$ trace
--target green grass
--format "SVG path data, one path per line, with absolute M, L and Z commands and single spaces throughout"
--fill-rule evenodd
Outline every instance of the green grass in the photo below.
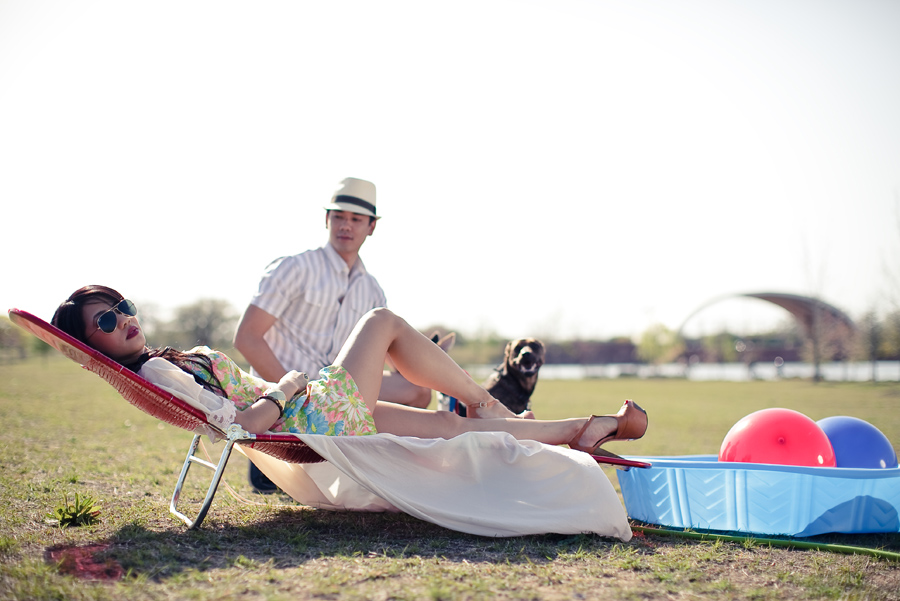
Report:
M 631 398 L 648 411 L 650 422 L 647 435 L 639 441 L 610 443 L 609 451 L 640 455 L 716 454 L 728 429 L 741 418 L 756 410 L 773 407 L 783 407 L 796 410 L 816 420 L 835 415 L 850 415 L 874 423 L 897 447 L 900 443 L 900 383 L 812 383 L 808 381 L 698 382 L 656 379 L 650 380 L 618 379 L 614 380 L 541 381 L 533 398 L 533 407 L 538 416 L 550 419 L 590 413 L 607 413 L 616 411 L 624 399 Z
M 159 423 L 125 403 L 106 383 L 61 356 L 0 367 L 0 599 L 526 599 L 707 597 L 713 599 L 900 599 L 900 564 L 872 557 L 775 548 L 750 541 L 739 543 L 638 536 L 628 544 L 593 536 L 543 536 L 491 539 L 452 532 L 405 515 L 319 511 L 295 506 L 285 497 L 255 499 L 264 505 L 243 505 L 221 489 L 201 531 L 188 531 L 168 513 L 169 498 L 191 434 Z M 803 381 L 728 383 L 625 379 L 539 382 L 534 409 L 544 418 L 616 411 L 624 398 L 633 398 L 649 411 L 652 426 L 641 441 L 609 444 L 613 452 L 637 455 L 715 453 L 730 425 L 754 409 L 777 406 L 793 408 L 815 419 L 838 414 L 853 415 L 874 423 L 894 442 L 900 441 L 900 384 L 813 384 Z M 115 582 L 90 582 L 66 575 L 46 557 L 52 548 L 91 544 L 109 545 L 96 558 L 121 564 L 126 576 Z M 100 524 L 62 529 L 48 523 L 48 514 L 76 493 L 98 500 Z M 900 551 L 900 534 L 880 535 L 829 535 L 811 540 Z M 245 459 L 236 453 L 224 479 L 249 499 Z M 184 494 L 191 500 L 203 496 L 200 486 L 189 486 Z M 617 486 L 613 469 L 606 471 Z

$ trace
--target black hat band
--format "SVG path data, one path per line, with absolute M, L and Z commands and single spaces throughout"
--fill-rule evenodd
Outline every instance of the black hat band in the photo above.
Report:
M 376 213 L 376 209 L 375 205 L 356 197 L 345 195 L 339 195 L 334 197 L 333 202 L 336 203 L 341 203 L 355 205 L 370 211 L 374 216 Z

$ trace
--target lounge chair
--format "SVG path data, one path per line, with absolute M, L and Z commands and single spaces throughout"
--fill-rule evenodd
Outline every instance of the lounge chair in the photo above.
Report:
M 114 361 L 39 318 L 24 311 L 12 308 L 8 313 L 12 322 L 33 334 L 88 370 L 103 378 L 134 406 L 168 424 L 191 431 L 204 427 L 222 436 L 227 441 L 217 464 L 213 464 L 197 456 L 196 453 L 202 434 L 194 435 L 170 502 L 170 512 L 177 516 L 191 529 L 199 527 L 208 512 L 235 444 L 240 444 L 292 463 L 316 463 L 324 460 L 303 442 L 291 434 L 251 434 L 234 423 L 225 432 L 208 421 L 205 413 L 173 395 L 163 390 Z M 199 464 L 214 472 L 206 496 L 198 513 L 193 519 L 178 510 L 177 506 L 185 479 L 192 464 Z
M 292 434 L 251 434 L 235 423 L 224 431 L 208 421 L 204 412 L 170 393 L 165 391 L 97 351 L 30 313 L 12 308 L 8 313 L 12 322 L 36 336 L 88 370 L 98 375 L 109 383 L 129 402 L 141 410 L 169 424 L 191 431 L 213 431 L 225 439 L 225 445 L 218 462 L 214 464 L 195 455 L 202 435 L 195 432 L 170 502 L 170 512 L 179 518 L 191 529 L 199 527 L 208 512 L 235 444 L 262 452 L 289 463 L 317 463 L 325 460 L 304 442 Z M 199 464 L 214 472 L 201 508 L 193 519 L 178 510 L 177 506 L 188 471 L 193 464 Z M 624 469 L 631 467 L 650 468 L 650 464 L 623 458 L 601 450 L 593 457 L 599 463 L 611 464 Z

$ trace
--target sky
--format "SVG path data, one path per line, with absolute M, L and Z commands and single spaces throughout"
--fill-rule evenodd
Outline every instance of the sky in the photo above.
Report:
M 360 254 L 387 293 L 389 306 L 421 330 L 439 323 L 469 335 L 603 338 L 638 335 L 655 323 L 700 334 L 719 328 L 757 330 L 786 319 L 783 311 L 759 301 L 712 300 L 748 292 L 773 291 L 817 296 L 854 316 L 888 309 L 897 292 L 889 272 L 900 273 L 900 6 L 895 0 L 459 0 L 449 3 L 402 0 L 365 1 L 81 0 L 0 0 L 0 202 L 2 213 L 0 304 L 48 318 L 71 291 L 90 282 L 111 285 L 144 307 L 163 313 L 201 299 L 224 299 L 242 312 L 270 260 L 323 245 L 327 238 L 322 207 L 346 175 L 374 181 L 381 220 Z

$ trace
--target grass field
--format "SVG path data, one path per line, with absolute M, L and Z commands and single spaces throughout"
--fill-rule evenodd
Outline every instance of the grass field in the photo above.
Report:
M 772 547 L 754 542 L 697 541 L 645 535 L 625 544 L 593 536 L 543 536 L 491 539 L 453 532 L 404 515 L 326 512 L 293 506 L 287 497 L 253 498 L 262 505 L 245 505 L 221 490 L 201 531 L 189 532 L 168 514 L 168 500 L 191 435 L 161 424 L 128 405 L 103 381 L 56 354 L 0 369 L 0 599 L 642 599 L 703 597 L 714 599 L 900 599 L 900 563 L 874 557 Z M 793 408 L 817 419 L 833 415 L 853 415 L 874 423 L 897 445 L 900 440 L 900 384 L 816 384 L 798 381 L 732 383 L 624 380 L 541 381 L 535 396 L 535 411 L 547 418 L 615 411 L 624 398 L 633 398 L 649 411 L 652 425 L 642 441 L 609 444 L 613 452 L 638 455 L 716 453 L 725 433 L 739 418 L 756 409 L 778 406 Z M 48 523 L 48 514 L 76 493 L 99 500 L 100 524 L 62 529 Z M 109 581 L 89 581 L 65 574 L 72 561 L 55 562 L 59 549 L 95 545 L 85 556 L 123 577 Z M 811 540 L 900 552 L 900 533 L 881 535 L 830 535 Z M 236 453 L 225 477 L 232 487 L 249 498 L 245 459 Z M 200 497 L 199 487 L 190 487 L 184 495 Z M 613 469 L 607 473 L 617 486 Z

